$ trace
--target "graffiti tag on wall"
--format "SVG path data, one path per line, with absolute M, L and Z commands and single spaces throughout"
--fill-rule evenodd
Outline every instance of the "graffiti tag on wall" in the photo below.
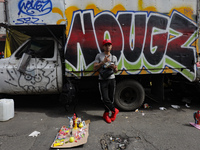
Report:
M 19 10 L 18 15 L 22 14 L 21 13 L 25 14 L 29 16 L 40 16 L 45 15 L 51 12 L 52 8 L 52 4 L 51 0 L 20 0 L 18 4 L 18 8 Z
M 19 17 L 22 13 L 23 14 L 31 17 L 23 17 L 19 18 L 15 21 L 14 21 L 16 25 L 29 24 L 46 24 L 42 22 L 44 21 L 42 20 L 40 20 L 39 16 L 43 16 L 49 14 L 52 10 L 52 4 L 51 0 L 20 0 L 18 4 L 18 10 L 19 10 L 18 15 Z
M 115 16 L 111 11 L 106 11 L 99 13 L 95 17 L 92 10 L 80 11 L 74 12 L 71 24 L 65 51 L 66 51 L 65 56 L 67 69 L 71 71 L 92 71 L 92 65 L 95 58 L 96 54 L 102 51 L 102 42 L 104 38 L 111 38 L 113 45 L 113 49 L 112 53 L 116 55 L 118 59 L 118 70 L 125 70 L 129 74 L 139 74 L 144 67 L 148 73 L 162 73 L 163 69 L 167 66 L 179 72 L 185 76 L 190 80 L 194 80 L 195 72 L 196 48 L 192 45 L 195 41 L 197 37 L 197 25 L 191 20 L 180 13 L 174 10 L 170 17 L 162 14 L 151 12 L 132 12 L 134 11 L 118 12 Z

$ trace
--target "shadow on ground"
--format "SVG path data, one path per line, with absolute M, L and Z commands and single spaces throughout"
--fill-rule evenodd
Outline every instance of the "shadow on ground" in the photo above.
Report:
M 44 113 L 48 116 L 53 117 L 62 117 L 66 115 L 67 113 L 70 117 L 75 111 L 78 115 L 79 114 L 83 115 L 89 118 L 93 118 L 93 120 L 97 120 L 101 119 L 101 113 L 100 116 L 90 116 L 85 112 L 90 111 L 102 111 L 103 113 L 103 105 L 100 99 L 100 96 L 98 92 L 94 91 L 90 91 L 86 92 L 81 92 L 78 94 L 77 101 L 71 103 L 70 107 L 66 107 L 59 102 L 59 95 L 25 95 L 13 96 L 9 98 L 15 99 L 14 100 L 15 106 L 15 110 L 23 112 L 39 112 Z M 182 111 L 182 108 L 194 109 L 194 111 L 198 110 L 200 105 L 200 99 L 195 95 L 191 93 L 191 96 L 187 97 L 180 96 L 181 94 L 179 93 L 177 94 L 170 91 L 166 91 L 164 101 L 156 101 L 146 96 L 145 99 L 144 103 L 147 103 L 149 106 L 148 110 L 150 111 L 155 109 L 159 109 L 161 107 L 168 109 L 173 107 L 170 105 L 177 105 L 181 108 L 176 110 L 178 111 Z M 142 105 L 139 109 L 141 110 L 145 109 Z M 122 110 L 119 111 L 123 112 Z

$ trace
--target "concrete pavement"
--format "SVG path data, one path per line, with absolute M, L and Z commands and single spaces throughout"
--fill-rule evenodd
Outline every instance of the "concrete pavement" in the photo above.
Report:
M 98 97 L 87 97 L 84 99 L 80 100 L 76 110 L 77 115 L 84 120 L 91 119 L 88 141 L 85 145 L 70 149 L 76 150 L 80 149 L 89 150 L 113 149 L 113 150 L 121 148 L 121 149 L 136 150 L 166 150 L 164 149 L 175 150 L 189 149 L 198 150 L 199 148 L 199 141 L 200 131 L 189 124 L 189 122 L 194 122 L 193 113 L 200 108 L 199 102 L 193 102 L 189 108 L 186 107 L 184 103 L 170 101 L 160 104 L 153 101 L 146 101 L 152 108 L 145 109 L 141 107 L 138 112 L 133 111 L 131 112 L 126 112 L 120 111 L 115 121 L 109 124 L 102 120 L 103 109 L 101 102 Z M 27 99 L 29 98 L 15 98 L 15 116 L 11 120 L 4 122 L 0 122 L 0 150 L 48 150 L 50 147 L 57 133 L 62 125 L 68 125 L 69 123 L 68 117 L 73 116 L 73 107 L 70 107 L 68 113 L 57 101 L 57 97 L 38 97 L 33 98 Z M 39 131 L 41 134 L 36 137 L 28 137 L 34 131 Z M 170 106 L 173 104 L 178 104 L 181 109 L 175 109 Z M 164 107 L 168 110 L 160 110 L 159 107 Z

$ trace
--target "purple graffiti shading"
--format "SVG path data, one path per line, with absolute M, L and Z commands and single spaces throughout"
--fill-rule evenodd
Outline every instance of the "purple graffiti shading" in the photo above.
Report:
M 51 12 L 52 10 L 52 4 L 51 0 L 20 0 L 18 4 L 18 8 L 19 10 L 18 15 L 22 14 L 21 13 L 31 16 L 40 16 L 45 15 Z

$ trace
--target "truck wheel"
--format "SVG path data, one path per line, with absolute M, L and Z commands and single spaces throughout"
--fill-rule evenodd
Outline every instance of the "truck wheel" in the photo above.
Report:
M 142 105 L 144 101 L 145 95 L 145 94 L 144 90 L 142 86 L 139 82 L 132 80 L 125 80 L 120 82 L 119 82 L 116 87 L 115 96 L 115 103 L 118 108 L 124 110 L 129 111 L 134 110 Z

